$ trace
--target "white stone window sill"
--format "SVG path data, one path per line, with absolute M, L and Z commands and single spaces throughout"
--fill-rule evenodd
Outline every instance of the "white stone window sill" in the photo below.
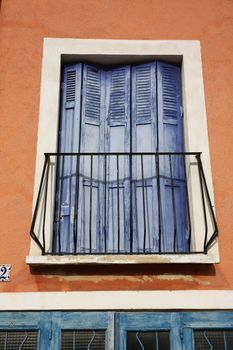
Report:
M 172 254 L 150 255 L 89 255 L 67 256 L 53 256 L 49 255 L 45 256 L 26 256 L 26 263 L 30 265 L 77 265 L 86 264 L 90 265 L 97 264 L 104 264 L 108 265 L 115 264 L 144 264 L 167 263 L 171 263 L 176 264 L 180 263 L 199 264 L 208 264 L 219 263 L 219 257 L 216 255 L 201 254 Z

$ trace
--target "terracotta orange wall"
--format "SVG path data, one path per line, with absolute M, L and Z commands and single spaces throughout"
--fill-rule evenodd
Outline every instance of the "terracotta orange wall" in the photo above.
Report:
M 233 289 L 233 198 L 232 194 L 233 154 L 233 59 L 233 0 L 160 0 L 81 0 L 1 0 L 1 24 L 0 93 L 1 153 L 0 157 L 1 183 L 0 211 L 1 215 L 0 254 L 0 263 L 12 263 L 12 282 L 0 284 L 0 291 L 86 290 L 151 289 Z M 201 40 L 210 147 L 217 216 L 220 234 L 220 248 L 221 264 L 206 266 L 201 265 L 185 266 L 160 265 L 121 267 L 77 267 L 62 269 L 30 269 L 25 262 L 25 257 L 29 251 L 29 230 L 31 217 L 38 118 L 42 47 L 44 37 L 126 39 L 196 39 Z

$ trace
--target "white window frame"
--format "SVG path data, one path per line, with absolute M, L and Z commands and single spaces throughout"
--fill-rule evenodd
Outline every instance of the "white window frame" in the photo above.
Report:
M 88 39 L 63 39 L 45 38 L 43 52 L 42 75 L 39 120 L 37 150 L 33 207 L 34 211 L 44 160 L 44 152 L 57 152 L 57 144 L 59 113 L 61 62 L 65 60 L 75 62 L 86 60 L 97 63 L 108 64 L 142 62 L 146 60 L 158 59 L 172 62 L 181 63 L 184 118 L 185 152 L 202 152 L 202 160 L 211 201 L 214 205 L 214 199 L 210 161 L 208 137 L 202 69 L 200 42 L 185 40 L 162 41 L 154 40 L 110 40 Z M 219 263 L 218 245 L 217 240 L 212 245 L 207 254 L 192 254 L 118 255 L 110 255 L 42 256 L 39 248 L 31 238 L 30 254 L 26 258 L 27 264 L 94 264 L 99 263 L 103 264 L 156 263 Z M 188 173 L 191 195 L 191 218 L 193 230 L 191 244 L 198 250 L 198 242 L 203 241 L 199 237 L 204 234 L 203 229 L 203 214 L 201 206 L 196 204 L 195 197 L 200 195 L 198 176 L 193 171 L 191 166 Z M 46 242 L 49 246 L 52 240 L 53 224 L 53 194 L 50 190 L 47 208 L 51 215 L 46 218 L 45 226 L 46 234 Z M 55 180 L 51 179 L 50 184 Z

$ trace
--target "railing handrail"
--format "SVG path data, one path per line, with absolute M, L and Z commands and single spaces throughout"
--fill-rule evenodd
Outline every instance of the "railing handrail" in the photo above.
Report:
M 145 232 L 144 235 L 144 241 L 143 248 L 144 254 L 195 254 L 202 253 L 206 254 L 218 235 L 218 229 L 214 211 L 210 195 L 201 160 L 201 156 L 202 152 L 48 152 L 44 153 L 45 157 L 44 165 L 34 212 L 30 232 L 32 238 L 40 248 L 43 254 L 53 254 L 53 252 L 46 252 L 45 241 L 46 232 L 45 231 L 45 225 L 46 209 L 48 185 L 49 170 L 51 163 L 50 157 L 56 157 L 58 161 L 64 162 L 65 156 L 76 156 L 78 161 L 82 157 L 91 157 L 91 181 L 90 186 L 91 190 L 90 195 L 90 200 L 92 204 L 92 190 L 93 186 L 92 181 L 94 181 L 92 175 L 93 157 L 103 156 L 106 163 L 106 158 L 112 156 L 117 158 L 117 168 L 115 169 L 117 173 L 117 184 L 118 207 L 117 212 L 120 213 L 119 202 L 119 156 L 127 156 L 132 162 L 132 156 L 137 156 L 141 158 L 141 173 L 143 203 L 145 202 L 145 192 L 144 194 L 145 181 L 143 169 L 143 156 L 155 156 L 156 164 L 156 171 L 158 171 L 158 198 L 160 204 L 160 179 L 164 176 L 159 172 L 159 156 L 169 156 L 170 174 L 172 185 L 172 207 L 174 211 L 174 218 L 176 218 L 173 182 L 176 178 L 174 177 L 171 160 L 175 158 L 171 156 L 183 156 L 184 167 L 185 165 L 185 156 L 194 156 L 198 168 L 203 210 L 205 222 L 204 242 L 203 247 L 203 251 L 190 251 L 191 227 L 189 208 L 188 192 L 187 183 L 185 186 L 187 201 L 188 228 L 189 232 L 188 236 L 189 240 L 189 251 L 176 253 L 175 249 L 176 235 L 176 224 L 175 222 L 174 247 L 174 251 L 172 252 L 161 251 L 161 246 L 158 252 L 147 252 L 145 248 Z M 44 201 L 42 232 L 43 243 L 34 231 L 39 206 L 41 201 Z M 210 219 L 212 220 L 213 228 L 212 233 L 209 238 L 208 230 L 209 231 L 206 211 L 209 210 Z M 76 177 L 81 175 L 79 167 L 76 167 Z M 133 241 L 132 229 L 130 226 L 130 233 L 131 245 Z M 130 176 L 130 184 L 132 184 L 134 180 L 131 173 Z M 87 254 L 96 254 L 90 247 L 90 253 L 88 251 Z M 130 253 L 126 251 L 122 254 L 133 254 L 130 247 Z M 119 239 L 118 241 L 118 253 L 112 252 L 112 254 L 119 254 Z M 145 208 L 144 206 L 143 216 L 145 220 Z M 130 208 L 130 221 L 132 218 L 132 213 Z M 105 179 L 105 185 L 110 182 Z M 41 195 L 43 191 L 45 191 L 45 196 Z M 144 222 L 144 231 L 146 227 L 146 222 Z M 103 254 L 109 254 L 106 250 Z M 92 222 L 91 215 L 89 221 Z M 118 223 L 118 229 L 120 226 L 119 221 Z M 185 182 L 187 179 L 185 173 Z M 73 255 L 73 253 L 68 253 L 69 255 Z M 135 253 L 140 255 L 140 252 Z M 56 253 L 59 255 L 60 251 Z M 84 251 L 82 254 L 86 254 Z M 130 170 L 132 167 L 131 163 Z
M 43 154 L 46 156 L 80 156 L 88 156 L 111 155 L 127 156 L 133 155 L 137 156 L 138 155 L 184 155 L 193 155 L 195 156 L 200 155 L 203 153 L 201 152 L 59 152 L 53 153 L 55 152 L 49 153 L 47 152 Z

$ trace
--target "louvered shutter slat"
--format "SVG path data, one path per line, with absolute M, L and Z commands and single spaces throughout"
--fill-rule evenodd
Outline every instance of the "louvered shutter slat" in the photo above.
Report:
M 84 76 L 85 81 L 84 86 L 84 115 L 85 121 L 89 118 L 91 122 L 92 118 L 99 120 L 100 120 L 101 97 L 101 70 L 90 66 L 85 66 L 84 71 L 85 69 Z

